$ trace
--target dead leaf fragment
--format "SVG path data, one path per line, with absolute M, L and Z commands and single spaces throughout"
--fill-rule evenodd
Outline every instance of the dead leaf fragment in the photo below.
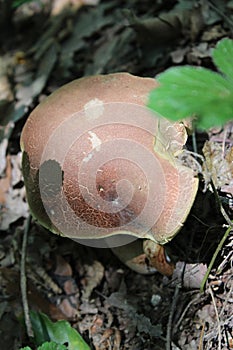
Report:
M 5 137 L 2 142 L 0 144 L 0 176 L 2 176 L 4 171 L 5 171 L 6 167 L 6 162 L 7 164 L 6 157 L 6 152 L 8 145 L 8 141 Z
M 132 10 L 124 9 L 123 12 L 125 16 L 128 20 L 130 25 L 135 31 L 137 33 L 138 41 L 142 47 L 147 48 L 151 46 L 159 46 L 163 47 L 176 40 L 181 36 L 182 31 L 182 27 L 179 16 L 175 12 L 165 13 L 155 18 L 140 18 L 135 15 Z
M 187 47 L 183 48 L 180 48 L 176 50 L 171 52 L 172 61 L 177 64 L 183 62 L 184 58 L 186 54 L 189 50 L 189 48 Z
M 5 176 L 0 179 L 0 203 L 2 210 L 0 216 L 0 230 L 7 230 L 12 223 L 21 217 L 27 218 L 29 212 L 28 210 L 28 206 L 25 200 L 25 187 L 18 188 L 14 186 L 22 180 L 22 176 L 20 168 L 21 160 L 21 153 L 16 154 L 18 155 L 12 156 L 7 156 L 7 160 L 5 172 Z
M 122 282 L 122 284 L 118 292 L 112 293 L 107 299 L 107 301 L 110 305 L 118 308 L 124 310 L 125 314 L 125 317 L 129 319 L 132 327 L 135 327 L 138 331 L 140 333 L 150 334 L 150 336 L 160 337 L 162 331 L 161 326 L 161 324 L 159 324 L 153 325 L 150 319 L 143 314 L 137 312 L 137 307 L 134 306 L 130 301 L 130 295 L 127 294 L 126 289 L 124 282 Z
M 98 261 L 94 261 L 92 265 L 85 265 L 84 268 L 86 272 L 85 275 L 84 279 L 82 281 L 83 287 L 82 296 L 82 300 L 87 300 L 90 296 L 94 288 L 96 288 L 99 284 L 103 278 L 104 274 L 104 268 L 102 264 Z
M 58 15 L 66 8 L 71 8 L 75 11 L 77 11 L 81 6 L 86 5 L 97 5 L 99 2 L 99 0 L 54 0 L 52 4 L 52 9 L 51 14 L 54 16 Z
M 206 141 L 203 148 L 203 152 L 205 159 L 203 166 L 203 172 L 206 184 L 210 183 L 210 180 L 212 180 L 215 187 L 223 192 L 231 193 L 233 197 L 233 147 L 226 147 L 224 150 L 221 143 L 216 141 Z
M 176 284 L 178 279 L 179 282 L 183 276 L 183 280 L 182 280 L 184 288 L 192 290 L 193 289 L 199 289 L 201 285 L 201 283 L 204 277 L 207 270 L 207 268 L 206 264 L 186 264 L 182 262 L 178 262 L 174 271 L 172 278 L 174 284 Z
M 209 42 L 213 40 L 218 40 L 227 35 L 227 33 L 222 26 L 222 25 L 219 24 L 212 27 L 211 27 L 204 32 L 201 39 L 202 41 L 206 41 Z
M 9 102 L 13 100 L 13 93 L 11 89 L 11 86 L 9 81 L 8 72 L 12 64 L 12 60 L 10 57 L 6 56 L 0 56 L 0 100 L 4 100 Z
M 189 64 L 193 65 L 193 64 L 197 65 L 201 65 L 202 63 L 202 59 L 206 58 L 210 58 L 212 53 L 212 48 L 210 48 L 207 42 L 202 42 L 192 48 L 187 55 L 187 60 Z
M 56 258 L 56 268 L 54 273 L 58 284 L 63 291 L 65 295 L 59 297 L 58 307 L 67 318 L 72 320 L 76 319 L 78 314 L 79 296 L 79 290 L 75 281 L 73 277 L 73 273 L 72 269 L 70 265 L 62 256 L 58 255 Z

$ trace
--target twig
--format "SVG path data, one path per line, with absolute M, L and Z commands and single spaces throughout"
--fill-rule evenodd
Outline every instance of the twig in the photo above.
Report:
M 181 285 L 179 282 L 176 286 L 174 293 L 173 299 L 171 307 L 171 313 L 170 311 L 167 327 L 166 344 L 166 350 L 171 350 L 171 338 L 172 326 L 172 322 L 174 314 L 178 296 Z
M 210 182 L 211 186 L 211 187 L 214 193 L 216 201 L 217 201 L 217 205 L 218 205 L 222 215 L 229 226 L 233 227 L 233 223 L 226 212 L 221 202 L 215 186 L 213 181 L 212 178 Z
M 216 201 L 220 211 L 228 225 L 228 227 L 217 248 L 215 251 L 207 270 L 207 271 L 201 283 L 200 289 L 200 293 L 204 291 L 204 287 L 205 285 L 211 270 L 218 254 L 221 249 L 222 248 L 225 241 L 233 228 L 233 223 L 226 212 L 219 198 L 216 188 L 212 179 L 211 178 L 210 184 L 212 189 L 215 196 Z
M 213 2 L 209 0 L 208 3 L 213 10 L 218 14 L 232 27 L 233 27 L 233 21 L 229 18 L 231 17 L 227 16 L 220 10 L 219 9 L 214 3 L 211 3 Z
M 20 275 L 20 283 L 22 299 L 23 308 L 25 321 L 26 328 L 28 337 L 33 337 L 34 335 L 30 318 L 29 313 L 29 309 L 27 297 L 27 291 L 26 270 L 26 254 L 27 244 L 28 234 L 31 222 L 31 216 L 30 214 L 26 221 L 25 227 L 24 229 L 22 246 L 21 253 Z
M 175 331 L 177 331 L 187 312 L 190 308 L 192 304 L 196 304 L 195 303 L 200 301 L 200 295 L 198 292 L 197 296 L 192 299 L 187 305 L 183 311 L 179 319 L 176 323 L 175 327 Z
M 227 295 L 225 300 L 224 301 L 222 308 L 219 315 L 220 319 L 223 317 L 224 312 L 226 309 L 228 303 L 232 294 L 233 289 L 233 285 L 232 283 L 229 291 Z
M 205 321 L 203 321 L 202 327 L 201 331 L 199 344 L 198 349 L 199 350 L 203 350 L 203 340 L 205 328 Z
M 213 293 L 211 286 L 209 286 L 209 291 L 213 302 L 214 310 L 215 308 L 216 317 L 218 324 L 218 339 L 219 337 L 218 346 L 218 350 L 221 350 L 221 330 L 219 316 L 215 301 Z
M 223 206 L 222 205 L 221 203 L 220 209 L 222 214 L 228 225 L 232 227 L 233 229 L 233 224 L 231 220 L 225 210 Z
M 217 271 L 218 273 L 223 270 L 223 269 L 227 262 L 232 261 L 233 261 L 232 257 L 233 255 L 233 250 L 231 250 L 224 258 L 224 259 L 219 265 Z M 232 247 L 233 245 L 233 244 L 230 244 L 229 247 Z
M 224 244 L 225 241 L 230 233 L 232 229 L 232 226 L 228 227 L 218 246 L 213 255 L 207 270 L 203 279 L 201 283 L 200 290 L 200 292 L 202 292 L 204 291 L 204 287 L 208 278 L 208 277 L 216 259 L 218 254 L 222 248 Z

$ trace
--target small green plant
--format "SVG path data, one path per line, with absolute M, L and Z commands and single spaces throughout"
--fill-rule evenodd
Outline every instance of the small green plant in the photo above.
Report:
M 46 314 L 30 311 L 30 318 L 32 323 L 32 327 L 34 334 L 34 342 L 36 347 L 37 345 L 37 350 L 90 350 L 90 347 L 86 343 L 81 336 L 68 322 L 63 320 L 55 323 L 50 320 Z M 33 350 L 27 346 L 19 350 Z
M 152 91 L 149 98 L 148 106 L 158 114 L 164 117 L 175 121 L 192 116 L 196 117 L 196 127 L 200 129 L 207 129 L 214 126 L 218 126 L 222 125 L 233 118 L 233 41 L 227 37 L 218 42 L 212 53 L 213 61 L 220 72 L 218 73 L 202 67 L 184 66 L 171 68 L 160 74 L 157 78 L 160 86 Z

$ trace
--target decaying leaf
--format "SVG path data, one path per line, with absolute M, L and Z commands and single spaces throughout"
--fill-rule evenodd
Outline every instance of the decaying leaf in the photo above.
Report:
M 225 36 L 227 35 L 227 33 L 224 28 L 220 24 L 216 24 L 215 26 L 208 28 L 207 29 L 203 34 L 201 39 L 208 42 L 213 40 L 220 39 Z
M 117 292 L 112 293 L 107 299 L 107 301 L 110 305 L 118 308 L 124 310 L 126 314 L 130 320 L 132 324 L 132 326 L 136 327 L 139 333 L 144 333 L 148 334 L 152 337 L 158 337 L 161 335 L 162 331 L 161 326 L 160 324 L 154 325 L 152 324 L 150 319 L 144 315 L 138 313 L 137 309 L 134 305 L 130 303 L 129 299 L 129 295 L 126 294 L 126 289 L 124 283 L 122 283 L 120 290 Z
M 211 53 L 212 49 L 213 48 L 209 47 L 208 43 L 204 42 L 201 43 L 192 47 L 192 48 L 187 55 L 187 59 L 189 64 L 194 65 L 201 65 L 202 59 L 211 57 Z
M 184 57 L 189 50 L 189 48 L 181 48 L 177 49 L 171 52 L 170 54 L 172 58 L 172 61 L 177 64 L 183 62 L 184 58 Z
M 206 184 L 207 184 L 212 180 L 215 187 L 223 192 L 229 193 L 233 195 L 233 146 L 226 146 L 224 149 L 220 142 L 212 141 L 206 141 L 205 146 L 204 144 L 203 152 L 205 159 L 203 166 L 203 172 Z
M 82 299 L 83 301 L 87 300 L 90 296 L 93 290 L 93 289 L 97 287 L 101 281 L 104 275 L 104 268 L 102 264 L 98 261 L 94 261 L 92 265 L 85 265 L 84 268 L 85 272 L 85 277 L 82 281 L 83 286 L 82 295 Z
M 6 157 L 6 152 L 8 145 L 8 141 L 5 137 L 0 144 L 0 176 L 2 176 L 4 171 L 6 168 L 6 162 L 7 164 Z
M 12 65 L 12 58 L 6 55 L 7 56 L 0 56 L 0 101 L 4 101 L 9 102 L 13 100 L 13 94 L 9 79 L 8 72 L 10 68 Z
M 85 5 L 97 5 L 99 1 L 100 0 L 54 0 L 52 4 L 52 10 L 51 14 L 54 16 L 59 14 L 67 7 L 72 7 L 73 10 L 76 11 L 82 6 Z
M 36 73 L 29 77 L 29 81 L 20 83 L 17 84 L 16 89 L 16 96 L 18 100 L 17 104 L 18 108 L 21 106 L 28 106 L 32 103 L 33 99 L 39 95 L 42 91 L 54 67 L 57 57 L 57 47 L 56 42 L 51 44 L 50 46 L 41 58 Z
M 62 289 L 64 294 L 59 298 L 58 306 L 64 315 L 69 319 L 77 319 L 79 300 L 79 290 L 76 283 L 74 277 L 73 279 L 73 274 L 72 269 L 69 263 L 61 256 L 56 256 L 56 265 L 57 263 L 56 269 L 54 273 L 56 278 L 59 285 Z
M 204 24 L 201 8 L 195 8 L 191 2 L 185 6 L 175 6 L 171 11 L 162 13 L 155 17 L 149 18 L 139 18 L 135 16 L 132 10 L 124 10 L 124 13 L 128 20 L 130 25 L 134 28 L 138 36 L 138 39 L 142 47 L 163 47 L 170 44 L 174 44 L 184 33 L 188 36 L 194 41 L 202 29 Z
M 204 264 L 185 264 L 182 262 L 178 262 L 174 271 L 172 278 L 172 284 L 176 285 L 177 281 L 181 281 L 182 278 L 182 284 L 184 288 L 192 290 L 193 289 L 199 289 L 201 285 L 201 283 L 204 277 L 207 270 L 207 266 Z M 169 284 L 171 283 L 169 280 Z
M 0 180 L 0 204 L 2 208 L 0 215 L 0 230 L 7 230 L 11 223 L 22 217 L 26 218 L 28 215 L 28 206 L 25 200 L 25 191 L 24 187 L 18 188 L 15 185 L 22 181 L 22 176 L 20 168 L 21 166 L 21 153 L 18 153 L 18 155 L 12 156 L 8 156 L 6 165 L 5 174 Z

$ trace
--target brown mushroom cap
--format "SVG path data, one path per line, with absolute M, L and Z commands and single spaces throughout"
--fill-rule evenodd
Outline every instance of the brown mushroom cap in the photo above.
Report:
M 190 210 L 196 194 L 198 182 L 191 169 L 179 164 L 174 155 L 181 150 L 186 141 L 186 131 L 181 123 L 172 123 L 164 119 L 148 118 L 149 111 L 144 107 L 150 90 L 158 86 L 154 79 L 136 77 L 126 73 L 116 73 L 107 75 L 88 77 L 76 80 L 60 88 L 38 105 L 29 117 L 24 127 L 21 138 L 21 146 L 23 153 L 23 172 L 29 205 L 33 214 L 41 224 L 53 231 L 75 239 L 95 239 L 120 234 L 127 234 L 141 238 L 148 238 L 162 244 L 170 240 L 180 229 Z

